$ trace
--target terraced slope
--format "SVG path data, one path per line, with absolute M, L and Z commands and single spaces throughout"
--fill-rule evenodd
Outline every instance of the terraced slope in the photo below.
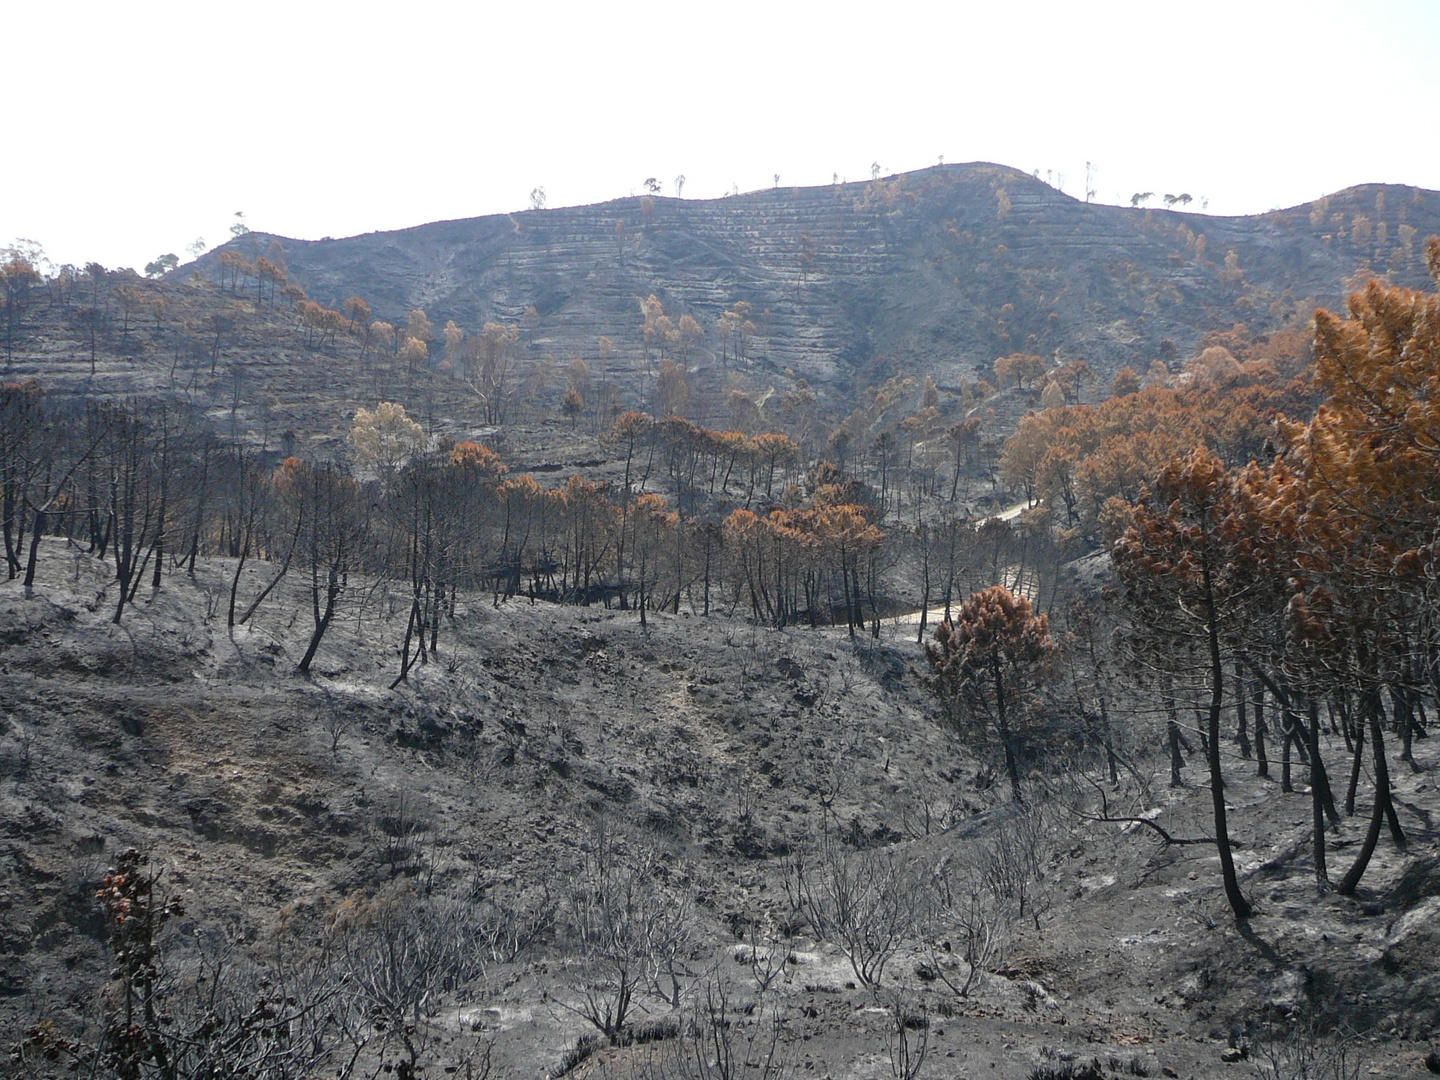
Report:
M 690 359 L 692 370 L 720 375 L 714 320 L 739 299 L 752 304 L 759 331 L 749 350 L 750 367 L 781 376 L 787 368 L 832 394 L 895 372 L 936 374 L 943 382 L 987 372 L 995 357 L 1016 350 L 1086 359 L 1105 373 L 1175 351 L 1182 356 L 1204 332 L 1243 321 L 1258 331 L 1307 317 L 1314 304 L 1339 304 L 1349 279 L 1363 266 L 1414 286 L 1424 281 L 1421 242 L 1440 227 L 1440 193 L 1383 184 L 1350 189 L 1307 206 L 1241 219 L 1083 203 L 1015 170 L 987 163 L 939 167 L 867 183 L 764 191 L 716 200 L 630 198 L 597 205 L 443 222 L 337 240 L 282 242 L 291 276 L 325 304 L 359 294 L 388 318 L 422 306 L 440 325 L 449 318 L 472 330 L 491 319 L 519 320 L 532 305 L 539 317 L 523 340 L 533 357 L 596 359 L 599 335 L 618 346 L 612 368 L 622 379 L 642 369 L 640 298 L 656 293 L 671 314 L 693 313 L 710 332 Z M 231 243 L 246 252 L 264 252 L 272 236 L 254 233 Z M 213 274 L 213 252 L 201 268 Z

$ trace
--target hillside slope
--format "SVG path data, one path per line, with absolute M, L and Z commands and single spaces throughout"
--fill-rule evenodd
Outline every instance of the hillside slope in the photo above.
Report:
M 899 996 L 928 1021 L 933 1075 L 1216 1077 L 1249 1073 L 1224 1061 L 1228 1044 L 1263 1049 L 1264 1023 L 1338 1022 L 1377 1036 L 1355 1048 L 1375 1075 L 1418 1076 L 1437 1027 L 1436 912 L 1440 903 L 1434 740 L 1416 745 L 1417 769 L 1396 775 L 1409 852 L 1383 847 L 1359 897 L 1316 900 L 1307 839 L 1308 793 L 1285 794 L 1236 760 L 1228 788 L 1243 880 L 1258 912 L 1240 929 L 1226 918 L 1211 844 L 1164 847 L 1133 825 L 1090 821 L 1064 798 L 1040 801 L 1028 816 L 1007 815 L 960 746 L 944 735 L 909 665 L 923 663 L 908 629 L 852 645 L 840 631 L 762 631 L 737 620 L 655 616 L 642 628 L 633 613 L 465 598 L 434 662 L 388 693 L 404 611 L 382 592 L 356 592 L 309 679 L 292 671 L 305 631 L 299 584 L 287 583 L 246 627 L 227 631 L 218 620 L 233 563 L 214 559 L 142 596 L 119 628 L 107 617 L 108 569 L 95 557 L 51 540 L 34 590 L 0 586 L 0 911 L 0 1042 L 9 1043 L 38 1019 L 68 1031 L 92 1011 L 108 965 L 94 893 L 100 876 L 128 846 L 149 852 L 187 909 L 165 945 L 177 965 L 197 946 L 241 959 L 323 939 L 326 921 L 367 895 L 495 906 L 525 917 L 561 900 L 535 943 L 426 1003 L 427 1061 L 455 1070 L 465 1053 L 491 1040 L 498 1075 L 553 1076 L 587 1026 L 555 1001 L 574 1001 L 588 976 L 564 923 L 574 881 L 609 828 L 633 851 L 656 851 L 663 879 L 690 921 L 682 983 L 721 978 L 746 1016 L 771 1009 L 780 1022 L 781 1074 L 865 1078 L 886 1069 L 887 1005 Z M 927 894 L 937 874 L 991 851 L 1027 819 L 1040 876 L 1031 883 L 1031 913 L 1003 931 L 1011 946 L 963 997 L 935 976 L 956 977 L 964 925 L 948 917 L 905 940 L 875 991 L 860 987 L 842 948 L 818 935 L 794 906 L 797 854 L 823 868 L 827 836 L 849 860 L 900 860 Z M 1163 759 L 1141 753 L 1145 790 L 1111 794 L 1183 839 L 1206 832 L 1207 789 L 1162 787 Z M 684 1016 L 649 985 L 637 996 L 637 1020 Z M 748 959 L 758 940 L 787 958 L 764 988 Z M 1334 830 L 1331 849 L 1343 861 L 1363 830 L 1363 813 Z M 646 1048 L 611 1054 L 611 1076 L 639 1076 Z M 1094 1057 L 1104 1066 L 1091 1073 L 1040 1070 Z M 1277 1052 L 1323 1050 L 1314 1039 Z
M 1107 375 L 1125 363 L 1139 368 L 1175 349 L 1183 357 L 1203 333 L 1242 321 L 1261 331 L 1341 301 L 1348 280 L 1363 266 L 1415 287 L 1426 280 L 1418 240 L 1440 229 L 1440 193 L 1393 185 L 1355 187 L 1302 207 L 1243 218 L 1083 203 L 1016 169 L 979 163 L 938 167 L 866 183 L 767 190 L 713 201 L 633 197 L 596 205 L 434 223 L 398 231 L 311 242 L 280 238 L 291 278 L 331 307 L 356 294 L 391 319 L 420 306 L 438 326 L 451 319 L 473 332 L 488 320 L 521 320 L 533 305 L 524 343 L 530 356 L 595 359 L 601 334 L 617 345 L 616 374 L 635 374 L 643 349 L 639 301 L 655 293 L 674 317 L 691 312 L 708 331 L 691 358 L 701 368 L 715 364 L 721 347 L 713 328 L 722 311 L 739 300 L 751 304 L 758 332 L 748 351 L 752 366 L 777 374 L 790 369 L 813 384 L 840 393 L 896 372 L 935 375 L 942 385 L 989 372 L 994 358 L 1017 350 L 1088 361 Z M 213 275 L 220 250 L 263 255 L 273 237 L 254 232 L 202 258 L 201 269 Z

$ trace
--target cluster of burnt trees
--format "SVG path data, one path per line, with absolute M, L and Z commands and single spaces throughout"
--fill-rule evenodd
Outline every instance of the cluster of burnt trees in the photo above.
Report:
M 1335 888 L 1353 894 L 1387 822 L 1395 843 L 1405 840 L 1391 795 L 1385 743 L 1387 727 L 1402 739 L 1402 760 L 1410 760 L 1412 739 L 1426 734 L 1427 704 L 1440 700 L 1440 614 L 1435 586 L 1440 570 L 1440 518 L 1436 515 L 1440 410 L 1433 390 L 1440 372 L 1440 296 L 1372 282 L 1351 297 L 1349 318 L 1317 313 L 1314 370 L 1324 401 L 1308 423 L 1279 422 L 1279 453 L 1271 464 L 1230 468 L 1203 447 L 1167 465 L 1114 550 L 1129 607 L 1146 614 L 1142 648 L 1159 648 L 1197 688 L 1215 807 L 1215 825 L 1228 894 L 1239 918 L 1250 910 L 1234 881 L 1227 842 L 1219 726 L 1228 691 L 1242 706 L 1248 688 L 1265 687 L 1280 707 L 1274 738 L 1308 756 L 1313 807 L 1315 875 L 1322 890 L 1330 885 L 1324 843 L 1327 825 L 1342 817 L 1322 757 L 1322 727 L 1342 734 L 1351 759 L 1343 806 L 1352 813 L 1368 740 L 1374 783 L 1369 825 L 1355 860 Z M 1431 238 L 1427 253 L 1432 275 L 1440 281 L 1440 239 Z
M 624 473 L 617 485 L 575 476 L 550 489 L 529 475 L 512 475 L 496 451 L 473 442 L 436 443 L 395 404 L 359 410 L 344 460 L 301 460 L 219 437 L 198 414 L 170 404 L 58 399 L 29 382 L 0 384 L 0 519 L 8 577 L 33 586 L 43 537 L 61 537 L 114 566 L 113 618 L 118 624 L 143 587 L 160 589 L 167 573 L 194 573 L 198 557 L 216 555 L 234 560 L 223 616 L 230 627 L 247 623 L 288 573 L 303 577 L 313 632 L 299 666 L 306 671 L 357 574 L 387 580 L 411 600 L 400 678 L 417 662 L 427 662 L 461 595 L 612 604 L 639 612 L 746 608 L 766 623 L 829 622 L 842 612 L 853 627 L 878 611 L 877 559 L 884 541 L 865 487 L 824 466 L 803 475 L 794 444 L 784 436 L 709 432 L 679 418 L 657 421 L 637 412 L 622 415 L 611 436 Z M 244 572 L 258 561 L 266 567 L 259 589 Z
M 667 431 L 667 444 L 699 452 L 675 454 L 666 468 L 693 471 L 698 460 L 722 473 L 676 481 L 676 511 L 694 512 L 677 504 L 701 488 L 726 487 L 738 461 L 760 460 L 768 499 L 779 461 L 828 459 L 877 490 L 880 516 L 957 500 L 976 478 L 993 480 L 999 441 L 983 401 L 995 391 L 984 382 L 940 390 L 931 379 L 897 375 L 861 393 L 848 416 L 829 427 L 814 390 L 798 377 L 787 391 L 751 386 L 736 372 L 725 390 L 697 385 L 705 380 L 688 366 L 684 316 L 674 328 L 652 296 L 643 306 L 647 364 L 637 384 L 621 387 L 609 339 L 601 337 L 591 358 L 523 360 L 521 344 L 538 323 L 532 307 L 515 323 L 488 322 L 470 333 L 452 321 L 442 325 L 417 308 L 387 323 L 360 297 L 349 297 L 333 309 L 315 303 L 287 275 L 283 249 L 273 241 L 265 253 L 220 252 L 214 282 L 150 280 L 95 264 L 40 273 L 44 253 L 0 253 L 0 284 L 7 370 L 15 352 L 43 335 L 72 342 L 76 357 L 88 354 L 91 377 L 107 354 L 146 358 L 168 369 L 168 392 L 230 408 L 229 437 L 240 438 L 242 404 L 265 412 L 263 388 L 278 373 L 294 374 L 292 347 L 336 357 L 372 399 L 396 398 L 432 412 L 435 395 L 462 397 L 487 424 L 504 426 L 521 410 L 528 419 L 589 416 L 597 433 L 609 430 L 630 406 L 650 409 Z M 738 301 L 717 323 L 722 355 L 744 355 L 748 305 Z M 678 361 L 662 358 L 658 372 L 648 362 L 648 344 L 665 345 L 673 337 Z M 261 351 L 284 350 L 285 365 L 255 364 Z M 1066 387 L 1070 365 L 1061 365 L 1045 377 Z M 688 425 L 688 438 L 678 440 L 670 427 Z
M 1111 494 L 1093 511 L 1092 524 L 1113 535 L 1115 643 L 1130 682 L 1163 718 L 1174 784 L 1180 782 L 1188 729 L 1204 753 L 1225 892 L 1237 919 L 1252 911 L 1236 873 L 1227 823 L 1226 774 L 1237 758 L 1267 777 L 1278 748 L 1282 790 L 1291 791 L 1293 758 L 1307 768 L 1313 821 L 1313 867 L 1319 889 L 1353 895 L 1385 830 L 1402 848 L 1406 839 L 1392 794 L 1386 738 L 1399 739 L 1401 761 L 1413 764 L 1412 743 L 1426 735 L 1440 692 L 1440 410 L 1434 389 L 1440 376 L 1440 296 L 1372 282 L 1351 297 L 1348 319 L 1319 311 L 1315 321 L 1313 386 L 1291 400 L 1319 397 L 1319 407 L 1302 422 L 1271 413 L 1265 460 L 1237 464 L 1216 420 L 1183 412 L 1186 404 L 1212 412 L 1227 399 L 1210 386 L 1150 398 L 1186 423 L 1195 443 L 1144 474 L 1130 499 Z M 970 597 L 928 650 L 932 684 L 955 723 L 1001 748 L 1016 800 L 1023 798 L 1017 758 L 1036 710 L 1055 703 L 1056 649 L 1047 618 L 999 587 Z M 1056 409 L 1023 426 L 1016 440 L 1049 439 L 1049 449 L 1012 446 L 1006 453 L 1038 463 L 1035 476 L 1048 477 L 1051 512 L 1073 522 L 1080 506 L 1064 475 L 1101 486 L 1114 461 L 1142 456 L 1126 447 L 1122 399 L 1099 425 L 1093 409 L 1072 417 Z M 1076 679 L 1072 648 L 1071 683 L 1090 732 L 1101 736 L 1115 777 L 1113 690 L 1098 661 Z M 1326 834 L 1356 810 L 1368 759 L 1373 787 L 1363 841 L 1338 882 L 1332 883 L 1326 859 Z M 1071 618 L 1068 637 L 1082 652 L 1095 635 L 1091 616 Z M 1231 418 L 1241 446 L 1255 427 L 1254 410 Z M 1432 275 L 1440 281 L 1440 238 L 1427 247 Z M 1333 782 L 1326 761 L 1342 745 L 1346 759 Z M 1109 431 L 1086 449 L 1085 424 Z M 1171 440 L 1140 431 L 1141 450 Z

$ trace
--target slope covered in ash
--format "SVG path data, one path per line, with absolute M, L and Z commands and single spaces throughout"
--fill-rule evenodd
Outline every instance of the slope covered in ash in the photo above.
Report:
M 131 845 L 147 850 L 186 910 L 163 941 L 170 966 L 183 975 L 198 948 L 240 967 L 334 939 L 348 913 L 396 903 L 423 929 L 436 912 L 454 911 L 521 939 L 495 942 L 479 971 L 428 994 L 415 1020 L 429 1075 L 454 1070 L 489 1043 L 498 1075 L 555 1075 L 587 1036 L 587 1024 L 570 1011 L 598 976 L 576 937 L 576 909 L 606 829 L 626 862 L 643 859 L 685 923 L 679 1008 L 666 1001 L 664 979 L 637 989 L 635 1024 L 669 1036 L 657 1045 L 599 1048 L 583 1075 L 644 1076 L 649 1054 L 674 1054 L 708 984 L 730 993 L 737 1039 L 775 1019 L 781 1075 L 877 1076 L 896 1047 L 896 1001 L 928 1040 L 933 1076 L 1246 1076 L 1239 1051 L 1305 1054 L 1330 1047 L 1315 1036 L 1287 1048 L 1282 1035 L 1303 1020 L 1363 1028 L 1375 1038 L 1352 1048 L 1378 1076 L 1418 1076 L 1436 1029 L 1437 855 L 1434 740 L 1416 745 L 1417 767 L 1396 777 L 1409 852 L 1384 846 L 1359 898 L 1316 898 L 1307 845 L 1308 793 L 1285 794 L 1237 760 L 1228 777 L 1243 882 L 1258 911 L 1242 928 L 1228 921 L 1209 843 L 1164 846 L 1133 822 L 1098 822 L 1096 802 L 1065 797 L 1063 781 L 1024 812 L 997 799 L 976 764 L 941 729 L 909 665 L 922 662 L 908 626 L 853 643 L 840 630 L 761 630 L 737 620 L 607 611 L 464 597 L 432 663 L 389 692 L 405 617 L 383 589 L 358 589 L 308 679 L 292 670 L 305 636 L 302 589 L 287 579 L 250 624 L 227 631 L 220 616 L 234 562 L 215 559 L 143 593 L 119 627 L 109 619 L 110 572 L 96 557 L 48 540 L 36 588 L 0 585 L 0 911 L 0 1039 L 8 1046 L 39 1020 L 77 1031 L 106 998 L 106 931 L 94 898 L 101 874 Z M 947 906 L 905 931 L 876 986 L 862 985 L 846 951 L 868 955 L 823 918 L 828 902 L 796 891 L 802 867 L 835 890 L 837 867 L 904 872 L 918 899 L 959 869 L 1007 866 L 1021 849 L 1032 869 L 1020 918 L 984 924 L 1004 940 L 960 995 L 974 913 Z M 1163 787 L 1164 759 L 1137 746 L 1135 780 L 1121 779 L 1109 796 L 1183 839 L 1205 834 L 1209 796 L 1192 761 L 1183 787 Z M 1343 859 L 1364 828 L 1358 816 L 1335 831 L 1331 846 Z M 33 1057 L 13 1075 L 63 1075 Z M 883 911 L 867 907 L 864 925 L 883 931 Z M 365 1060 L 378 1069 L 382 1044 L 372 1036 Z M 248 591 L 266 577 L 252 568 L 241 579 Z M 363 950 L 339 966 L 365 971 Z
M 719 362 L 716 319 L 735 302 L 749 303 L 757 331 L 746 347 L 750 364 L 779 373 L 788 369 L 834 394 L 894 373 L 934 374 L 942 385 L 989 372 L 995 357 L 1018 351 L 1087 361 L 1107 375 L 1126 363 L 1143 370 L 1155 356 L 1186 355 L 1203 333 L 1242 322 L 1262 331 L 1308 315 L 1315 304 L 1339 304 L 1357 270 L 1389 273 L 1397 283 L 1418 286 L 1425 281 L 1420 245 L 1440 227 L 1440 193 L 1396 185 L 1362 185 L 1292 209 L 1239 218 L 1084 203 L 1010 167 L 979 163 L 943 166 L 864 183 L 767 190 L 713 201 L 645 196 L 594 205 L 449 221 L 335 240 L 281 240 L 291 278 L 331 307 L 357 294 L 390 319 L 423 307 L 438 327 L 449 319 L 474 332 L 487 320 L 528 321 L 524 349 L 537 358 L 596 357 L 601 334 L 617 345 L 616 375 L 635 374 L 642 361 L 640 301 L 654 293 L 674 318 L 692 313 L 708 331 L 688 358 L 701 368 Z M 274 236 L 253 232 L 202 258 L 201 269 L 215 277 L 220 250 L 263 255 Z

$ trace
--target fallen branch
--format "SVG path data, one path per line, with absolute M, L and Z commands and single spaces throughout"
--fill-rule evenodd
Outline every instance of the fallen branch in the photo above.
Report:
M 1086 774 L 1085 779 L 1096 789 L 1101 799 L 1101 815 L 1087 814 L 1078 810 L 1074 811 L 1077 815 L 1087 820 L 1105 823 L 1136 824 L 1147 826 L 1157 834 L 1166 846 L 1180 846 L 1213 844 L 1217 841 L 1212 837 L 1174 837 L 1163 827 L 1151 819 L 1141 816 L 1113 816 L 1109 813 L 1106 793 L 1101 785 Z M 1232 846 L 1244 846 L 1239 844 L 1232 841 Z

